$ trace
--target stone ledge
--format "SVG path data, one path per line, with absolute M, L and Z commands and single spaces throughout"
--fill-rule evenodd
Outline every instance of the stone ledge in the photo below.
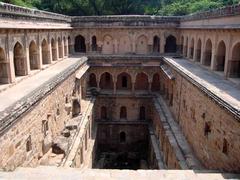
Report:
M 0 112 L 0 136 L 14 124 L 16 123 L 19 118 L 27 112 L 34 108 L 33 106 L 38 103 L 41 99 L 52 91 L 58 84 L 62 82 L 66 79 L 72 74 L 82 65 L 86 62 L 87 58 L 82 61 L 78 61 L 63 71 L 56 75 L 52 78 L 30 93 L 16 102 L 12 105 L 5 109 L 4 111 Z

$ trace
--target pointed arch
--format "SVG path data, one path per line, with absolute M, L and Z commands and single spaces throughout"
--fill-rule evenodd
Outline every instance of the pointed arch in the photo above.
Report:
M 22 76 L 27 75 L 26 60 L 23 47 L 19 42 L 16 42 L 16 43 L 14 47 L 13 53 L 14 57 L 14 67 L 15 75 L 18 76 Z
M 127 119 L 127 108 L 125 106 L 121 106 L 120 111 L 120 119 Z
M 29 45 L 29 54 L 30 68 L 31 70 L 38 69 L 39 69 L 39 64 L 40 66 L 39 60 L 39 56 L 37 46 L 35 42 L 36 41 L 31 41 Z
M 173 35 L 169 35 L 166 39 L 165 49 L 165 53 L 175 53 L 177 49 L 176 46 L 177 48 L 176 43 L 176 39 Z
M 229 64 L 228 63 L 229 69 L 229 77 L 236 78 L 240 78 L 240 42 L 237 43 L 237 45 L 236 43 L 232 49 L 232 59 L 228 62 Z
M 153 53 L 159 53 L 160 51 L 160 39 L 156 34 L 153 38 Z
M 226 46 L 224 42 L 225 41 L 220 41 L 217 47 L 216 59 L 214 70 L 219 71 L 224 71 L 225 64 L 226 50 Z
M 194 49 L 194 39 L 193 37 L 190 43 L 190 50 L 189 48 L 190 52 L 190 59 L 193 59 Z
M 199 62 L 200 62 L 201 58 L 202 46 L 202 44 L 201 39 L 198 39 L 196 50 L 196 61 Z
M 131 77 L 128 73 L 124 72 L 120 73 L 117 77 L 117 83 L 116 88 L 122 90 L 131 90 L 132 86 L 131 81 Z
M 209 38 L 206 42 L 205 50 L 204 57 L 203 65 L 208 66 L 212 65 L 211 64 L 212 54 L 212 43 L 210 39 Z
M 155 73 L 153 76 L 153 78 L 151 88 L 152 91 L 160 91 L 160 77 L 158 73 Z
M 113 79 L 111 74 L 107 72 L 106 72 L 102 74 L 100 78 L 100 88 L 103 89 L 113 89 Z
M 148 90 L 149 83 L 148 81 L 148 77 L 145 73 L 141 72 L 142 73 L 138 73 L 136 77 L 135 90 Z
M 97 87 L 97 83 L 96 76 L 94 73 L 91 73 L 89 76 L 89 87 Z
M 81 35 L 79 35 L 75 37 L 75 41 L 74 48 L 75 52 L 86 53 L 86 49 L 85 38 Z

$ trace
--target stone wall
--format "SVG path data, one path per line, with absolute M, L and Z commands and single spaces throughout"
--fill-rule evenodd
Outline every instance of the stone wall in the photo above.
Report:
M 200 84 L 198 84 L 186 76 L 182 73 L 169 66 L 176 80 L 172 81 L 168 80 L 164 74 L 162 74 L 162 82 L 162 96 L 164 97 L 177 121 L 181 127 L 184 134 L 199 160 L 209 169 L 219 169 L 229 171 L 239 171 L 240 167 L 239 165 L 240 157 L 239 151 L 240 145 L 240 136 L 238 132 L 240 127 L 239 119 L 225 106 L 224 106 L 206 92 L 203 92 Z M 172 101 L 170 104 L 170 100 L 172 96 Z
M 73 99 L 78 100 L 80 96 L 80 90 L 75 88 L 81 88 L 76 84 L 77 82 L 75 76 L 76 71 L 71 73 L 72 71 L 68 70 L 71 74 L 65 74 L 65 78 L 61 79 L 62 76 L 59 76 L 54 79 L 52 79 L 51 84 L 47 84 L 43 87 L 37 92 L 44 92 L 46 93 L 43 89 L 47 87 L 48 91 L 43 97 L 37 96 L 39 97 L 34 96 L 38 101 L 34 103 L 31 107 L 28 107 L 27 111 L 19 117 L 14 122 L 8 130 L 5 130 L 4 134 L 0 138 L 0 167 L 7 170 L 11 170 L 19 166 L 34 166 L 39 165 L 41 158 L 47 150 L 51 148 L 52 142 L 60 133 L 64 128 L 66 122 L 71 119 L 73 115 L 72 112 L 73 108 L 72 107 Z M 52 89 L 50 87 L 56 87 Z

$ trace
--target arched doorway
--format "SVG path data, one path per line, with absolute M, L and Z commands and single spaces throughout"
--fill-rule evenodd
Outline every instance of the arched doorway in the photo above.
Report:
M 81 108 L 80 104 L 78 100 L 74 100 L 73 102 L 72 109 L 72 115 L 73 117 L 77 117 L 80 113 L 81 112 Z
M 119 142 L 121 143 L 125 143 L 126 141 L 126 133 L 122 131 L 121 133 L 120 131 L 119 138 Z
M 38 56 L 38 52 L 36 43 L 33 41 L 32 40 L 29 46 L 29 54 L 30 68 L 31 70 L 38 69 L 39 69 L 39 64 L 38 60 L 39 62 Z
M 79 35 L 75 37 L 75 42 L 74 46 L 75 52 L 85 53 L 86 52 L 86 48 L 85 39 L 83 36 Z
M 102 120 L 106 120 L 108 118 L 107 115 L 107 108 L 104 106 L 102 106 L 101 109 L 101 118 Z
M 7 66 L 8 64 L 6 62 L 6 57 L 4 49 L 0 47 L 0 83 L 4 83 L 8 82 L 8 73 Z
M 136 45 L 136 53 L 139 54 L 147 54 L 148 52 L 148 44 L 147 37 L 144 35 L 140 35 L 142 36 L 138 37 Z
M 175 53 L 176 51 L 176 46 L 177 48 L 176 43 L 176 38 L 174 36 L 170 35 L 166 38 L 165 51 L 165 53 Z
M 148 90 L 149 83 L 148 82 L 148 77 L 145 73 L 141 72 L 142 73 L 138 73 L 136 77 L 135 90 Z
M 96 36 L 92 36 L 92 51 L 97 51 L 97 40 Z
M 198 39 L 196 50 L 196 61 L 199 62 L 200 62 L 201 58 L 201 48 L 202 46 L 201 39 Z
M 154 36 L 153 41 L 153 53 L 159 53 L 160 51 L 160 38 L 158 36 Z
M 194 49 L 194 39 L 192 38 L 190 45 L 190 58 L 193 59 Z
M 128 73 L 124 72 L 120 74 L 119 74 L 117 78 L 117 86 L 116 84 L 117 89 L 124 90 L 130 90 L 132 87 L 131 81 L 131 77 Z
M 122 106 L 120 109 L 120 119 L 127 119 L 127 110 L 125 106 Z
M 112 75 L 110 73 L 106 72 L 102 74 L 100 80 L 100 88 L 103 89 L 113 89 L 113 82 Z
M 232 54 L 232 60 L 229 61 L 229 77 L 236 78 L 240 78 L 240 42 L 238 43 L 233 47 Z
M 44 38 L 41 44 L 42 52 L 42 63 L 44 64 L 48 64 L 49 63 L 49 59 L 48 44 L 47 42 Z
M 14 56 L 14 65 L 15 75 L 18 76 L 22 76 L 27 75 L 26 62 L 25 62 L 26 60 L 24 54 L 24 50 L 22 45 L 18 42 L 17 42 L 14 47 L 14 52 L 13 50 Z
M 184 52 L 183 53 L 185 54 L 183 54 L 186 58 L 188 51 L 187 53 L 188 49 L 188 37 L 186 37 L 186 39 L 184 47 Z
M 145 107 L 143 106 L 140 107 L 139 118 L 141 120 L 145 120 L 146 118 L 146 116 Z
M 58 39 L 58 48 L 59 58 L 63 58 L 63 50 L 62 41 L 60 37 Z
M 218 45 L 216 58 L 216 62 L 214 70 L 215 69 L 217 71 L 224 71 L 225 62 L 226 50 L 226 46 L 224 42 L 222 40 Z
M 209 38 L 206 42 L 205 53 L 204 60 L 203 64 L 207 66 L 210 66 L 211 65 L 212 53 L 212 43 L 210 39 Z
M 89 76 L 89 87 L 97 87 L 96 75 L 93 73 L 92 72 Z
M 51 40 L 52 54 L 52 60 L 55 61 L 58 59 L 57 56 L 57 44 L 55 40 L 53 39 Z
M 155 73 L 153 76 L 152 84 L 151 89 L 153 91 L 160 91 L 160 78 L 158 73 Z

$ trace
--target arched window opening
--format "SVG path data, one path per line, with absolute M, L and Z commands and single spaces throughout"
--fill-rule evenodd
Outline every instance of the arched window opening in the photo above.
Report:
M 49 58 L 48 44 L 46 40 L 44 38 L 41 44 L 42 54 L 42 63 L 44 64 L 48 64 L 49 62 L 49 60 L 50 56 Z
M 80 113 L 81 112 L 81 108 L 80 104 L 78 100 L 74 100 L 73 102 L 72 111 L 72 115 L 73 117 L 77 117 Z
M 106 72 L 102 74 L 100 80 L 100 88 L 103 89 L 113 89 L 113 80 L 111 74 L 107 72 Z
M 7 80 L 8 77 L 7 66 L 5 53 L 3 48 L 0 48 L 0 83 L 5 83 L 9 80 Z
M 119 135 L 120 143 L 125 143 L 126 141 L 126 133 L 122 131 L 122 133 L 121 131 Z
M 131 83 L 131 77 L 128 73 L 124 72 L 120 74 L 117 76 L 117 79 L 116 88 L 122 90 L 130 90 L 132 86 Z
M 63 38 L 64 44 L 64 56 L 67 56 L 67 50 L 68 46 L 67 48 L 67 42 L 65 37 Z
M 205 51 L 205 55 L 204 62 L 203 64 L 207 66 L 210 66 L 211 65 L 212 53 L 212 43 L 210 39 L 208 39 L 206 43 Z
M 63 58 L 63 50 L 62 41 L 60 37 L 58 39 L 58 48 L 59 58 Z
M 35 42 L 33 41 L 32 40 L 29 46 L 29 54 L 30 68 L 31 70 L 38 69 L 39 65 L 38 67 L 39 64 L 38 63 L 38 55 L 37 46 Z
M 218 46 L 217 51 L 216 61 L 215 68 L 213 68 L 217 71 L 224 71 L 225 61 L 226 51 L 226 47 L 224 42 L 222 41 L 221 41 Z
M 201 50 L 202 44 L 200 38 L 197 43 L 196 52 L 196 61 L 199 62 L 200 62 L 201 58 Z
M 17 42 L 14 47 L 14 65 L 15 75 L 18 76 L 22 76 L 27 75 L 27 72 L 25 59 L 23 47 L 19 42 Z
M 68 38 L 68 53 L 71 54 L 72 53 L 71 50 L 71 39 L 69 35 Z
M 101 109 L 101 119 L 106 120 L 107 118 L 107 108 L 104 106 L 102 106 Z
M 192 59 L 193 58 L 194 48 L 194 39 L 191 40 L 190 49 L 190 58 Z
M 96 75 L 93 73 L 91 73 L 89 77 L 89 87 L 97 87 Z
M 239 78 L 240 76 L 240 42 L 238 43 L 233 47 L 232 54 L 232 60 L 229 60 L 228 64 L 229 63 L 228 67 L 229 65 L 229 77 L 235 78 Z
M 137 74 L 136 78 L 135 89 L 138 90 L 148 90 L 149 83 L 148 82 L 148 76 L 144 73 L 141 73 Z
M 158 36 L 154 36 L 153 43 L 153 52 L 155 53 L 159 53 L 160 51 L 160 38 Z
M 182 35 L 180 45 L 180 51 L 182 55 L 183 53 L 184 46 L 183 48 L 184 44 L 184 37 Z
M 176 51 L 176 46 L 177 48 L 176 43 L 176 38 L 174 36 L 170 35 L 166 38 L 165 51 L 165 53 L 175 53 Z
M 26 144 L 26 151 L 28 152 L 32 150 L 32 146 L 31 137 L 30 135 L 27 139 Z
M 96 36 L 93 36 L 92 39 L 92 51 L 97 51 L 97 41 Z
M 122 106 L 120 109 L 120 119 L 127 119 L 127 110 L 125 106 Z
M 152 89 L 150 90 L 155 91 L 160 91 L 160 78 L 158 73 L 155 73 L 153 76 L 152 86 L 151 87 Z
M 145 107 L 143 106 L 140 107 L 140 112 L 139 116 L 140 120 L 145 120 L 146 118 L 146 116 Z
M 188 51 L 187 53 L 188 49 L 188 37 L 186 37 L 186 39 L 184 47 L 184 52 L 183 53 L 185 54 L 183 54 L 186 58 Z
M 226 139 L 224 137 L 223 141 L 223 145 L 222 152 L 227 155 L 228 153 L 228 143 Z
M 52 60 L 55 61 L 58 59 L 57 56 L 57 44 L 55 40 L 53 39 L 51 40 L 52 54 Z
M 83 36 L 79 35 L 77 37 L 76 35 L 75 41 L 75 45 L 74 46 L 75 52 L 79 52 L 84 53 L 86 52 L 86 48 L 85 39 Z

